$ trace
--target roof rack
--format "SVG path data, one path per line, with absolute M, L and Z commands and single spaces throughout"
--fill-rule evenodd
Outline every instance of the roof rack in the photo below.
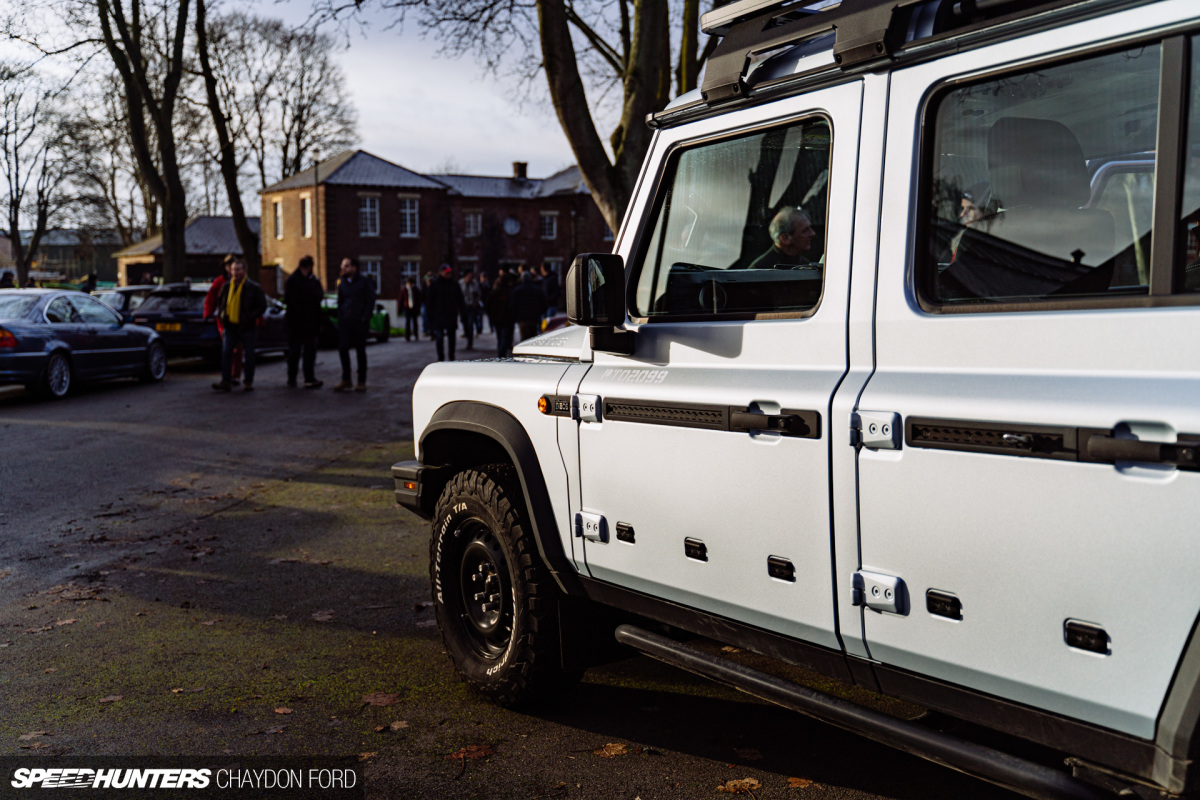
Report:
M 886 58 L 903 39 L 908 15 L 895 13 L 925 0 L 844 0 L 838 5 L 816 10 L 821 4 L 812 0 L 740 0 L 706 13 L 702 18 L 701 27 L 707 34 L 724 36 L 708 62 L 702 89 L 703 98 L 710 104 L 741 97 L 745 88 L 741 80 L 750 57 L 826 33 L 835 31 L 834 58 L 839 65 L 847 67 L 878 58 Z
M 896 50 L 915 40 L 984 23 L 983 27 L 1005 20 L 1032 15 L 1050 8 L 1089 4 L 1084 0 L 843 0 L 834 6 L 827 0 L 738 0 L 703 14 L 700 28 L 710 35 L 723 37 L 709 60 L 701 89 L 705 104 L 712 105 L 746 96 L 745 72 L 750 58 L 834 32 L 833 58 L 837 69 L 868 69 L 875 63 L 890 63 Z M 936 19 L 930 32 L 909 32 L 910 20 L 917 5 L 932 9 Z

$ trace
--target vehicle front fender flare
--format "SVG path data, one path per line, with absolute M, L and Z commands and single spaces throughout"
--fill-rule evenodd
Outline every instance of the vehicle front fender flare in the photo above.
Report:
M 527 506 L 539 554 L 560 588 L 569 595 L 586 596 L 572 563 L 563 549 L 545 477 L 533 443 L 523 425 L 506 410 L 488 404 L 470 401 L 453 401 L 438 408 L 423 431 L 418 444 L 418 459 L 423 466 L 440 467 L 465 467 L 482 465 L 502 455 L 515 467 Z M 466 446 L 471 441 L 479 442 L 481 438 L 493 443 L 492 447 L 478 449 Z M 430 494 L 435 502 L 440 487 Z M 448 481 L 451 474 L 444 474 L 443 482 Z M 443 470 L 452 473 L 457 470 Z

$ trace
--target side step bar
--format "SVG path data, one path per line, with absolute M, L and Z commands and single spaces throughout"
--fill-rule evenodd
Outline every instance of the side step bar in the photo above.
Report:
M 926 729 L 728 660 L 686 647 L 668 638 L 625 623 L 615 629 L 616 640 L 658 660 L 728 685 L 741 691 L 933 762 L 965 773 L 1038 800 L 1113 800 L 1114 796 L 1050 768 L 940 732 Z

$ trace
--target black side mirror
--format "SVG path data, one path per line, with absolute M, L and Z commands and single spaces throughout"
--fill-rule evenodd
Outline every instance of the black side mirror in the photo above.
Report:
M 565 285 L 567 317 L 570 323 L 590 327 L 592 349 L 631 356 L 634 351 L 634 333 L 617 329 L 625 321 L 625 272 L 622 258 L 617 254 L 589 253 L 576 256 L 568 271 Z

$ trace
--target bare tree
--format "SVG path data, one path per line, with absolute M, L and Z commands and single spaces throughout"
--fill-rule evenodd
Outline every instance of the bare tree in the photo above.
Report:
M 209 53 L 206 0 L 196 0 L 196 49 L 204 83 L 206 100 L 219 150 L 218 161 L 227 196 L 236 235 L 251 279 L 258 279 L 261 261 L 258 235 L 249 227 L 238 184 L 239 160 L 235 150 L 228 118 L 224 110 L 218 82 Z
M 174 122 L 185 66 L 185 46 L 189 28 L 190 0 L 160 0 L 151 6 L 140 0 L 94 0 L 94 11 L 98 18 L 105 50 L 119 75 L 124 91 L 133 151 L 143 178 L 162 211 L 163 278 L 168 282 L 182 280 L 186 271 L 185 229 L 187 220 L 186 192 L 180 170 Z
M 392 12 L 401 24 L 409 14 L 415 15 L 422 29 L 439 37 L 445 53 L 455 56 L 473 53 L 489 71 L 497 71 L 506 60 L 515 60 L 526 75 L 541 71 L 546 77 L 550 98 L 589 189 L 610 227 L 617 230 L 651 140 L 644 117 L 663 108 L 670 98 L 673 76 L 677 92 L 694 89 L 699 71 L 711 51 L 711 41 L 700 49 L 698 28 L 700 0 L 377 0 L 379 8 Z M 314 18 L 318 21 L 345 19 L 361 12 L 367 0 L 314 0 Z M 606 144 L 599 133 L 594 110 L 619 89 L 621 99 L 619 119 Z
M 356 125 L 357 115 L 347 96 L 343 74 L 332 58 L 334 39 L 325 34 L 302 30 L 290 32 L 281 64 L 281 79 L 277 87 L 275 99 L 279 106 L 279 126 L 275 140 L 281 167 L 280 178 L 295 174 L 302 170 L 306 159 L 313 150 L 329 153 L 348 147 L 357 141 Z
M 41 241 L 54 215 L 71 201 L 64 188 L 66 160 L 63 156 L 56 115 L 58 98 L 63 88 L 48 81 L 25 65 L 0 62 L 0 169 L 3 179 L 3 205 L 18 283 L 23 286 L 28 285 L 30 268 L 36 258 Z M 22 222 L 29 223 L 32 233 L 27 246 L 20 235 Z

